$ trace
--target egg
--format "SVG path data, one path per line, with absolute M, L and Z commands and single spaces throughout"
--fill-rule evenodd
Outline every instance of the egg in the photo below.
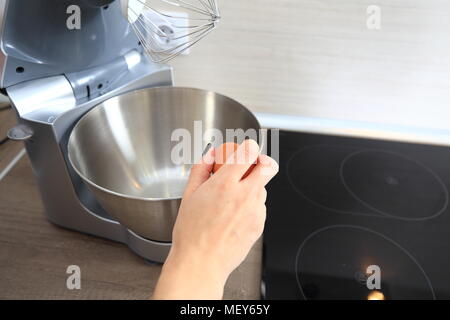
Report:
M 215 162 L 213 168 L 213 173 L 216 173 L 223 165 L 234 152 L 238 149 L 239 145 L 233 142 L 226 142 L 220 146 L 215 149 Z M 246 178 L 248 176 L 255 166 L 255 164 L 252 164 L 251 166 L 243 176 L 242 178 Z

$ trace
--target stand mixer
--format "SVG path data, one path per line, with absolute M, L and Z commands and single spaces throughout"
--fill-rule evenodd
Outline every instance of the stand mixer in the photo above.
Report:
M 149 38 L 135 32 L 137 16 L 131 17 L 134 21 L 128 21 L 123 16 L 128 14 L 129 1 L 109 0 L 0 0 L 1 40 L 0 62 L 1 66 L 0 87 L 9 98 L 18 118 L 18 125 L 9 131 L 10 139 L 23 141 L 37 179 L 42 199 L 48 219 L 58 226 L 124 243 L 137 254 L 148 260 L 159 262 L 164 261 L 171 246 L 170 242 L 158 242 L 141 237 L 118 222 L 106 212 L 73 169 L 68 160 L 67 146 L 70 133 L 80 118 L 95 106 L 110 98 L 138 89 L 162 86 L 171 86 L 173 82 L 172 69 L 168 66 L 151 61 L 165 61 L 179 54 L 193 44 L 188 41 L 182 47 L 170 48 L 166 51 L 143 44 Z M 78 6 L 82 15 L 82 25 L 80 30 L 72 30 L 66 27 L 67 8 L 74 4 Z M 156 35 L 162 37 L 167 30 L 156 28 Z M 210 1 L 200 0 L 201 4 L 209 5 Z M 172 1 L 172 3 L 184 3 L 184 1 Z

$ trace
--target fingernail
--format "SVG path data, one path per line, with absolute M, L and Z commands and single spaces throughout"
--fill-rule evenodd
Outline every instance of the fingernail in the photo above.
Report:
M 251 149 L 255 149 L 259 151 L 259 146 L 257 142 L 255 140 L 251 139 L 247 139 L 241 144 L 247 143 L 250 149 L 251 151 Z
M 267 156 L 260 156 L 260 160 L 259 158 L 260 163 L 264 165 L 264 166 L 268 166 L 271 165 L 271 158 Z
M 241 144 L 240 148 L 242 148 L 248 152 L 250 154 L 254 155 L 259 154 L 259 146 L 257 142 L 255 140 L 251 139 L 247 139 Z
M 271 165 L 272 167 L 275 171 L 276 172 L 280 171 L 279 170 L 279 164 L 274 159 L 270 158 L 271 160 Z
M 279 170 L 279 166 L 277 162 L 272 158 L 268 156 L 263 156 L 265 155 L 261 156 L 260 157 L 259 161 L 265 166 L 270 167 L 274 170 L 277 171 Z

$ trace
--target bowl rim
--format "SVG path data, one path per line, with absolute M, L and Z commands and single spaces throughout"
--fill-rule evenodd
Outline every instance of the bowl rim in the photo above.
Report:
M 71 157 L 71 142 L 74 136 L 73 133 L 80 124 L 82 120 L 98 107 L 108 101 L 116 98 L 122 95 L 126 95 L 142 91 L 157 90 L 163 89 L 165 90 L 180 89 L 184 90 L 197 91 L 210 94 L 211 93 L 229 100 L 241 106 L 255 121 L 258 126 L 258 130 L 262 129 L 260 122 L 254 114 L 248 108 L 238 101 L 223 94 L 208 90 L 192 87 L 166 86 L 155 86 L 157 87 L 152 87 L 136 89 L 124 92 L 121 93 L 108 98 L 92 107 L 78 119 L 76 124 L 72 129 L 67 144 L 67 155 L 71 167 L 85 183 L 87 183 L 92 187 L 108 194 L 118 197 L 131 200 L 137 200 L 149 202 L 181 200 L 185 194 L 183 190 L 183 195 L 175 197 L 157 198 L 133 196 L 114 191 L 98 185 L 86 177 L 74 164 L 74 162 Z M 260 150 L 264 149 L 264 145 L 260 145 Z

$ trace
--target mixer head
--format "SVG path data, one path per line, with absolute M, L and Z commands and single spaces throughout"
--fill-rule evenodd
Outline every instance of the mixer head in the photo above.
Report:
M 119 59 L 132 50 L 142 51 L 139 41 L 132 28 L 122 14 L 119 0 L 0 0 L 0 88 L 6 88 L 22 82 L 59 75 L 64 75 L 98 68 L 111 62 Z M 75 4 L 79 8 L 80 20 L 80 29 L 69 29 L 67 23 L 72 13 L 67 9 Z M 97 73 L 92 72 L 93 77 Z
M 191 47 L 207 35 L 216 27 L 217 23 L 220 19 L 219 9 L 216 0 L 121 0 L 122 10 L 151 59 L 155 62 L 166 62 L 185 52 Z
M 92 88 L 96 88 L 107 78 L 118 78 L 117 70 L 111 67 L 111 63 L 119 67 L 120 62 L 126 69 L 124 57 L 131 52 L 147 52 L 150 59 L 156 62 L 165 62 L 184 52 L 208 34 L 216 25 L 219 19 L 219 13 L 216 0 L 32 0 L 0 0 L 0 88 L 7 88 L 22 82 L 64 74 L 72 83 L 79 99 L 93 94 Z M 68 8 L 74 5 L 80 8 L 81 20 L 81 27 L 77 29 L 68 29 L 67 22 L 71 14 Z M 79 93 L 82 88 L 75 88 L 81 82 L 85 88 L 90 87 L 86 94 Z M 103 83 L 102 91 L 108 90 Z M 90 78 L 92 83 L 83 83 Z M 101 79 L 95 79 L 101 73 Z

